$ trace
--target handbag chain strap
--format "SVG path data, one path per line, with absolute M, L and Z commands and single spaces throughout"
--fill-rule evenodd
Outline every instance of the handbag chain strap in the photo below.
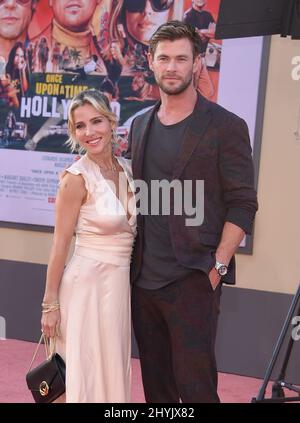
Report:
M 54 353 L 56 349 L 56 338 L 55 336 L 52 343 L 51 340 L 53 338 L 50 338 L 50 339 L 42 333 L 38 344 L 32 359 L 30 364 L 28 372 L 32 369 L 32 366 L 36 357 L 38 350 L 42 342 L 43 339 L 44 341 L 44 342 L 46 357 L 47 360 L 50 360 Z M 51 350 L 51 344 L 53 345 L 52 349 L 52 353 Z

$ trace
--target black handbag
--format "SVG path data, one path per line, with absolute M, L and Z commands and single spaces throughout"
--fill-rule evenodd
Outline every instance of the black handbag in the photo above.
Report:
M 27 385 L 36 403 L 50 403 L 52 402 L 65 392 L 65 363 L 59 354 L 55 352 L 55 341 L 54 344 L 54 351 L 50 354 L 49 340 L 42 334 L 34 355 L 28 372 L 26 375 L 26 379 Z M 31 368 L 40 345 L 44 338 L 47 359 L 33 369 Z

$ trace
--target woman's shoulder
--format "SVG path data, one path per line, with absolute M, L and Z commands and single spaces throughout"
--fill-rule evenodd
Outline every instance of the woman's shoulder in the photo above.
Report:
M 90 163 L 86 155 L 79 157 L 78 156 L 76 157 L 74 162 L 68 167 L 65 170 L 65 172 L 68 172 L 76 175 L 81 174 L 87 171 L 88 171 Z
M 87 182 L 87 178 L 89 166 L 89 162 L 86 156 L 82 156 L 82 157 L 78 159 L 63 171 L 59 176 L 60 183 L 61 183 L 63 178 L 67 175 L 77 175 L 75 176 L 81 175 L 85 183 L 86 189 L 88 184 Z

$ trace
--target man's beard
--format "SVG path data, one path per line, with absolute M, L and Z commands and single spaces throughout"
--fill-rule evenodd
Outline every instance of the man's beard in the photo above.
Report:
M 161 80 L 157 80 L 157 83 L 159 87 L 165 94 L 170 95 L 176 95 L 180 94 L 186 90 L 190 85 L 193 79 L 193 73 L 191 73 L 187 79 L 183 80 L 179 86 L 170 87 L 165 85 L 164 82 L 163 77 Z

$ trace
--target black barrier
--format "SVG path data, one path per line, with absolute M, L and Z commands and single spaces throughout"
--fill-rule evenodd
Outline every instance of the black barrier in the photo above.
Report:
M 231 0 L 221 0 L 218 20 L 216 27 L 216 39 L 237 38 L 264 35 L 280 34 L 284 36 L 290 35 L 294 39 L 300 39 L 300 0 L 253 0 L 249 1 Z
M 281 332 L 276 345 L 269 364 L 261 387 L 258 396 L 252 399 L 253 403 L 259 402 L 260 403 L 265 402 L 274 403 L 300 401 L 300 388 L 286 381 L 286 374 L 290 358 L 295 345 L 295 342 L 300 340 L 300 284 L 294 297 Z M 284 349 L 284 341 L 288 339 L 287 347 L 285 349 L 281 367 L 278 376 L 273 383 L 272 388 L 272 394 L 271 398 L 265 398 L 267 385 L 271 378 L 272 373 L 278 360 L 280 352 Z M 284 388 L 297 393 L 297 396 L 289 397 L 285 396 Z M 290 334 L 291 325 L 294 326 Z

